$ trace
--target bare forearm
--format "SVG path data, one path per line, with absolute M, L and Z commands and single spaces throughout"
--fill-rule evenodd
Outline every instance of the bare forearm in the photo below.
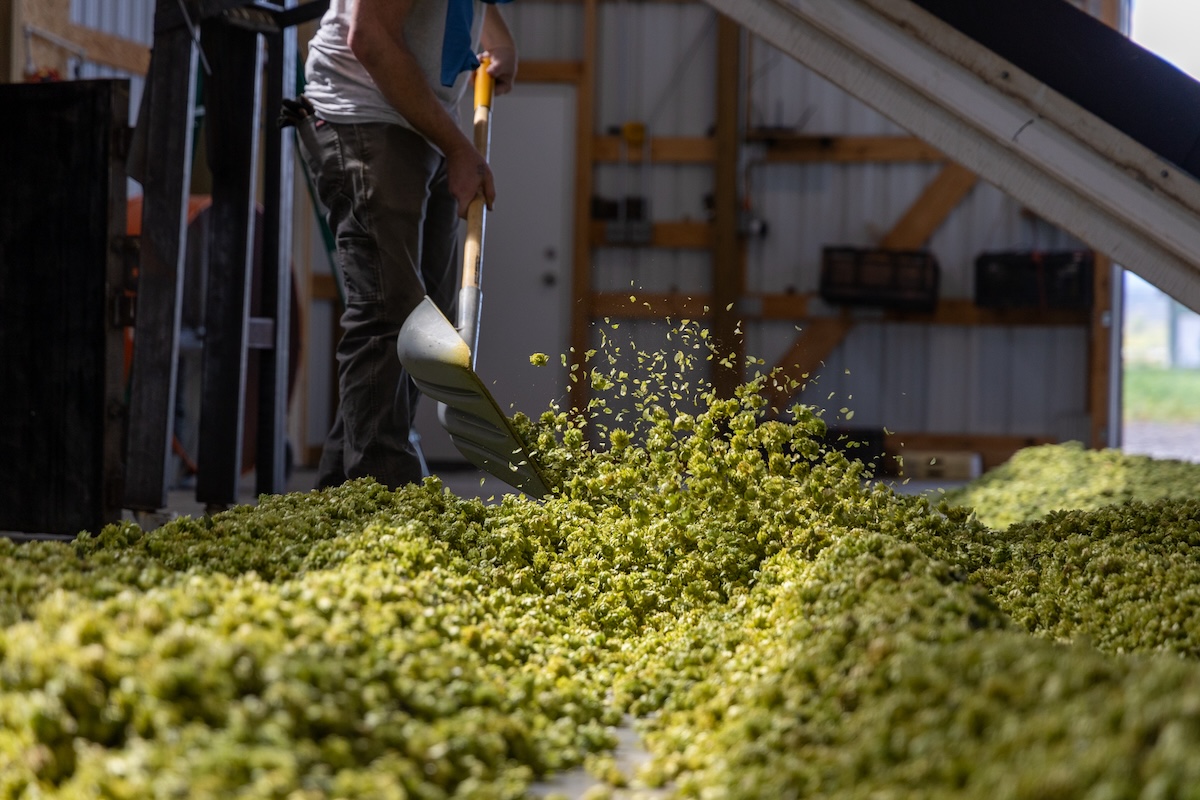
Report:
M 414 128 L 445 153 L 471 145 L 457 122 L 445 108 L 426 81 L 410 78 L 421 73 L 419 65 L 403 37 L 402 29 L 394 24 L 388 25 L 377 13 L 378 3 L 359 0 L 350 32 L 350 47 L 388 101 Z
M 484 49 L 490 51 L 494 49 L 506 47 L 515 51 L 515 42 L 501 13 L 500 6 L 492 4 L 485 5 L 483 26 L 481 32 L 481 44 Z
M 515 42 L 501 13 L 498 5 L 490 4 L 485 6 L 485 14 L 481 34 L 481 45 L 491 60 L 487 71 L 494 79 L 497 94 L 504 94 L 511 89 L 516 76 L 518 59 Z

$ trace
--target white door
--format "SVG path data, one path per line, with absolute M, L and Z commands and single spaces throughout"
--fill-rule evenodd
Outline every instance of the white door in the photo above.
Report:
M 565 373 L 559 356 L 569 348 L 569 310 L 572 242 L 575 90 L 572 86 L 549 84 L 522 84 L 511 92 L 495 99 L 491 120 L 491 165 L 498 191 L 493 211 L 487 215 L 481 287 L 483 294 L 476 371 L 506 414 L 518 410 L 536 418 L 556 399 L 565 406 Z M 439 464 L 466 463 L 436 419 L 435 403 L 425 398 L 419 407 L 417 425 L 426 459 L 436 468 Z M 531 354 L 546 353 L 551 362 L 542 368 L 530 365 Z

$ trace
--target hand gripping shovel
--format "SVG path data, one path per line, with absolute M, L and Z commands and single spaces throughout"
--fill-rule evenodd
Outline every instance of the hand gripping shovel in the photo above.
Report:
M 458 330 L 452 325 L 428 296 L 403 323 L 397 344 L 399 360 L 422 392 L 438 402 L 438 418 L 459 451 L 474 465 L 530 495 L 540 497 L 550 494 L 549 482 L 521 438 L 474 370 L 482 294 L 480 287 L 486 209 L 483 197 L 478 195 L 469 206 L 461 288 L 458 305 Z M 490 142 L 489 120 L 494 86 L 485 61 L 475 74 L 474 143 L 486 160 L 489 156 Z

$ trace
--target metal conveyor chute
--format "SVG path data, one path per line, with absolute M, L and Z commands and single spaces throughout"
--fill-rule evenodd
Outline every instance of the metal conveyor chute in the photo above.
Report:
M 1200 84 L 1063 0 L 1007 0 L 1003 3 L 964 3 L 959 0 L 706 0 L 715 8 L 1038 213 L 1194 310 L 1200 311 L 1200 120 Z

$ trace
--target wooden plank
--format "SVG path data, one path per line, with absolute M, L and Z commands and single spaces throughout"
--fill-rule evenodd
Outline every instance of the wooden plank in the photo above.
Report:
M 270 315 L 275 321 L 272 349 L 259 353 L 257 427 L 255 469 L 257 494 L 279 494 L 286 490 L 286 430 L 292 334 L 291 305 L 292 231 L 294 187 L 294 140 L 290 130 L 286 134 L 273 125 L 266 129 L 264 154 L 262 261 L 262 281 L 259 294 L 261 313 Z M 294 93 L 297 64 L 297 36 L 294 28 L 287 28 L 266 38 L 269 50 L 266 75 L 265 106 L 268 110 L 281 108 L 283 97 Z M 285 0 L 289 7 L 295 7 L 295 0 Z
M 593 295 L 592 302 L 593 319 L 601 319 L 609 317 L 633 319 L 661 319 L 668 316 L 682 318 L 701 319 L 711 315 L 711 297 L 706 294 L 687 295 L 676 293 L 638 293 L 625 294 L 614 292 L 598 292 Z
M 1121 29 L 1121 0 L 1101 0 L 1101 6 L 1098 18 L 1114 29 Z
M 115 319 L 108 319 L 105 331 L 106 346 L 104 372 L 105 378 L 105 397 L 102 415 L 103 437 L 102 442 L 103 518 L 106 522 L 119 520 L 124 499 L 126 438 L 129 426 L 126 373 L 126 329 Z M 127 253 L 125 247 L 114 247 L 111 243 L 126 242 L 128 205 L 127 146 L 113 146 L 118 142 L 128 142 L 130 110 L 129 81 L 111 81 L 112 93 L 109 124 L 107 221 L 105 277 L 107 292 L 105 312 L 112 315 L 112 303 L 118 293 L 123 295 L 128 277 Z
M 902 217 L 882 240 L 880 246 L 885 249 L 900 250 L 916 250 L 924 247 L 930 238 L 959 204 L 972 190 L 978 181 L 974 174 L 955 163 L 947 163 Z
M 31 60 L 35 69 L 56 71 L 62 79 L 69 79 L 68 64 L 71 53 L 60 45 L 35 35 L 30 38 L 28 49 L 24 43 L 24 29 L 26 25 L 58 35 L 67 25 L 70 15 L 71 0 L 15 0 L 15 10 L 13 28 L 14 37 L 20 37 L 21 44 L 14 47 L 14 77 L 24 77 L 27 58 Z
M 577 84 L 581 82 L 584 72 L 582 63 L 574 60 L 521 60 L 518 66 L 517 80 L 522 83 L 564 83 Z
M 803 319 L 808 316 L 810 301 L 814 295 L 797 293 L 786 293 L 782 294 L 766 294 L 743 298 L 743 303 L 756 303 L 758 307 L 758 315 L 751 315 L 743 311 L 743 316 L 765 319 Z
M 806 379 L 817 372 L 822 363 L 844 340 L 854 325 L 854 320 L 845 314 L 835 317 L 814 318 L 805 322 L 801 332 L 787 352 L 776 364 L 777 371 L 773 386 L 768 388 L 769 406 L 781 410 L 788 406 L 791 399 Z
M 598 14 L 598 0 L 582 0 L 582 56 L 576 103 L 576 152 L 574 202 L 570 339 L 570 345 L 574 353 L 584 353 L 590 349 L 591 326 L 593 315 L 593 298 L 591 252 L 593 239 L 591 223 L 591 197 L 593 189 L 593 142 L 595 109 Z M 572 409 L 579 412 L 587 406 L 587 387 L 585 382 L 576 385 L 571 401 Z
M 1003 311 L 977 308 L 969 299 L 943 299 L 932 314 L 888 311 L 870 318 L 924 325 L 986 326 L 1014 327 L 1037 326 L 1086 326 L 1090 315 L 1083 311 L 1022 309 Z M 611 316 L 648 318 L 668 314 L 701 318 L 715 314 L 715 301 L 710 294 L 651 293 L 633 292 L 634 302 L 629 301 L 630 294 L 615 292 L 598 292 L 593 295 L 593 319 Z M 790 320 L 808 324 L 811 301 L 816 295 L 805 293 L 752 293 L 742 295 L 731 312 L 739 320 Z M 336 300 L 336 286 L 328 278 L 313 292 L 335 292 L 326 299 Z M 314 284 L 322 278 L 328 276 L 313 276 Z
M 603 220 L 589 220 L 590 246 L 595 247 L 614 246 L 637 246 L 661 248 L 694 249 L 707 249 L 712 247 L 714 239 L 713 227 L 709 222 L 686 221 L 668 221 L 652 223 L 650 241 L 643 244 L 631 245 L 616 241 L 610 242 L 608 238 L 608 222 Z
M 715 138 L 706 137 L 675 136 L 677 137 L 649 137 L 649 160 L 656 163 L 710 163 L 715 160 L 717 147 Z M 645 155 L 644 148 L 623 152 L 623 140 L 618 136 L 596 136 L 593 142 L 594 161 L 599 162 L 620 162 L 641 163 Z
M 1094 448 L 1101 449 L 1109 446 L 1111 441 L 1111 426 L 1118 422 L 1110 419 L 1110 407 L 1112 350 L 1111 327 L 1113 320 L 1111 301 L 1113 289 L 1112 284 L 1112 263 L 1109 257 L 1096 253 L 1094 257 L 1093 276 L 1093 307 L 1091 311 L 1087 374 L 1088 388 L 1087 407 L 1090 423 L 1090 445 Z
M 86 50 L 86 59 L 91 62 L 120 69 L 135 75 L 144 76 L 149 69 L 150 49 L 140 43 L 77 24 L 67 23 L 62 33 L 64 37 Z
M 761 143 L 767 147 L 765 159 L 768 163 L 928 162 L 945 161 L 945 155 L 935 148 L 914 137 L 902 136 L 818 136 L 757 131 L 747 135 L 747 141 Z
M 739 328 L 736 305 L 745 290 L 745 278 L 741 243 L 738 233 L 739 210 L 738 183 L 740 175 L 738 114 L 740 99 L 741 28 L 725 15 L 718 15 L 717 29 L 716 128 L 711 252 L 713 299 L 713 341 L 720 358 L 714 359 L 711 379 L 718 396 L 732 397 L 737 386 L 742 383 L 745 343 Z
M 0 0 L 0 83 L 17 82 L 20 76 L 19 67 L 17 63 L 17 38 L 14 33 L 19 28 L 14 24 L 18 12 L 14 5 L 19 4 L 20 0 Z
M 1014 453 L 1023 448 L 1055 443 L 1056 439 L 1041 436 L 991 435 L 966 433 L 956 434 L 945 434 L 918 432 L 885 432 L 885 451 L 890 458 L 903 455 L 905 451 L 916 452 L 924 451 L 967 452 L 980 454 L 983 470 L 987 471 L 1006 462 Z
M 311 298 L 314 300 L 336 302 L 340 302 L 340 296 L 336 279 L 332 274 L 312 274 L 309 279 Z
M 212 73 L 206 78 L 206 151 L 213 182 L 210 251 L 200 421 L 196 498 L 212 511 L 236 505 L 243 458 L 243 442 L 247 378 L 249 307 L 255 239 L 255 202 L 258 171 L 262 57 L 259 34 L 215 20 L 202 23 L 202 45 L 209 52 L 220 52 L 223 57 L 211 60 Z
M 1090 423 L 1090 443 L 1093 448 L 1101 449 L 1119 443 L 1119 437 L 1114 436 L 1114 427 L 1119 430 L 1120 420 L 1111 418 L 1114 362 L 1112 347 L 1113 310 L 1112 259 L 1097 252 L 1094 256 L 1093 279 L 1093 304 L 1089 342 L 1088 371 L 1088 407 Z M 1122 29 L 1121 0 L 1101 0 L 1100 19 L 1111 27 L 1128 34 L 1128 30 Z
M 166 475 L 175 410 L 177 366 L 185 252 L 182 246 L 185 237 L 187 201 L 191 176 L 192 130 L 190 121 L 195 102 L 197 47 L 184 27 L 156 34 L 154 51 L 142 102 L 138 138 L 154 146 L 140 167 L 143 196 L 135 332 L 130 391 L 130 427 L 128 439 L 125 497 L 126 508 L 154 512 L 167 504 Z M 172 0 L 158 0 L 157 12 L 173 5 Z
M 75 537 L 82 529 L 97 533 L 104 524 L 120 519 L 125 419 L 124 332 L 109 315 L 124 286 L 123 252 L 119 245 L 124 235 L 126 181 L 119 135 L 128 121 L 128 85 L 120 80 L 0 85 L 0 107 L 5 109 L 5 123 L 0 128 L 0 151 L 17 155 L 0 162 L 0 220 L 0 297 L 5 305 L 0 330 L 0 361 L 4 370 L 4 388 L 0 392 L 0 456 L 4 478 L 0 483 L 0 530 Z
M 1003 326 L 1080 326 L 1088 324 L 1089 315 L 1087 311 L 1023 309 L 1002 310 L 979 308 L 971 300 L 949 298 L 939 299 L 936 310 L 927 314 L 911 312 L 888 311 L 882 316 L 889 321 L 900 321 L 921 324 L 978 326 L 986 325 Z

